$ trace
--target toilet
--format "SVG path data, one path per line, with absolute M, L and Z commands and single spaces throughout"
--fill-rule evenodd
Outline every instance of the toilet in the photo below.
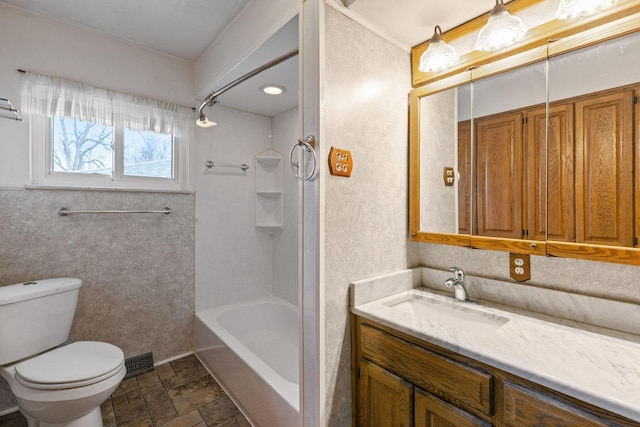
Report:
M 74 278 L 55 278 L 0 287 L 0 375 L 7 381 L 16 397 L 20 411 L 27 419 L 29 427 L 103 427 L 100 406 L 115 390 L 124 378 L 126 371 L 123 352 L 116 346 L 103 342 L 89 341 L 67 342 L 73 319 L 82 282 Z

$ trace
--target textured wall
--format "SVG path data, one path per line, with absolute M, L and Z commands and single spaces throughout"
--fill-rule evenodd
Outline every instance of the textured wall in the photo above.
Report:
M 0 286 L 31 280 L 56 277 L 77 277 L 83 281 L 71 335 L 72 340 L 95 340 L 113 343 L 124 350 L 126 358 L 153 350 L 155 362 L 191 351 L 194 307 L 194 196 L 190 194 L 146 193 L 102 191 L 30 190 L 0 190 Z M 131 214 L 58 216 L 57 211 L 61 206 L 78 210 L 123 209 L 160 209 L 166 206 L 172 209 L 172 214 L 135 215 Z M 6 408 L 4 395 L 0 390 L 0 411 Z
M 617 264 L 553 257 L 531 256 L 531 280 L 526 282 L 527 285 L 543 287 L 581 294 L 629 302 L 640 303 L 640 288 L 638 284 L 638 275 L 640 275 L 640 267 Z M 509 276 L 509 253 L 483 250 L 475 250 L 453 246 L 430 244 L 421 244 L 421 265 L 437 268 L 446 268 L 454 265 L 463 268 L 465 272 L 473 275 L 512 282 L 514 286 L 518 286 L 518 282 L 513 281 Z
M 407 95 L 410 88 L 409 55 L 330 7 L 325 7 L 324 112 L 321 143 L 325 152 L 332 146 L 350 150 L 354 160 L 352 176 L 347 178 L 329 176 L 323 155 L 320 160 L 325 195 L 324 220 L 324 281 L 326 424 L 334 426 L 345 426 L 351 424 L 351 382 L 348 287 L 350 281 L 407 268 L 407 140 L 408 136 Z
M 71 334 L 72 340 L 98 340 L 110 342 L 122 348 L 127 357 L 153 350 L 156 361 L 179 355 L 192 350 L 191 338 L 194 291 L 194 251 L 193 194 L 180 194 L 53 190 L 2 190 L 0 194 L 0 210 L 2 217 L 0 224 L 0 285 L 51 277 L 76 277 L 84 281 Z M 55 212 L 62 206 L 78 210 L 123 209 L 159 209 L 169 206 L 173 212 L 169 215 L 160 214 L 76 215 L 61 217 Z

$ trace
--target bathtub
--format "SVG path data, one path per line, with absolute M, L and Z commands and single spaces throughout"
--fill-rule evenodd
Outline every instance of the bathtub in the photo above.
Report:
M 257 426 L 297 426 L 299 422 L 299 321 L 298 308 L 276 297 L 268 297 L 213 309 L 197 312 L 194 327 L 195 349 L 198 357 L 235 401 L 250 421 Z

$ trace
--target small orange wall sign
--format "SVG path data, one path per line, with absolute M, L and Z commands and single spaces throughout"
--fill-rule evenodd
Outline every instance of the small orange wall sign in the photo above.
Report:
M 353 160 L 350 151 L 333 147 L 331 147 L 329 154 L 329 166 L 331 175 L 347 177 L 350 177 L 353 165 Z

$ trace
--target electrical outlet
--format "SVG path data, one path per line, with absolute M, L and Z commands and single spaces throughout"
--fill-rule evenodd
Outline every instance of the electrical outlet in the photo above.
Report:
M 510 272 L 510 277 L 517 281 L 523 282 L 531 278 L 530 254 L 520 254 L 510 253 L 510 262 L 509 266 Z

